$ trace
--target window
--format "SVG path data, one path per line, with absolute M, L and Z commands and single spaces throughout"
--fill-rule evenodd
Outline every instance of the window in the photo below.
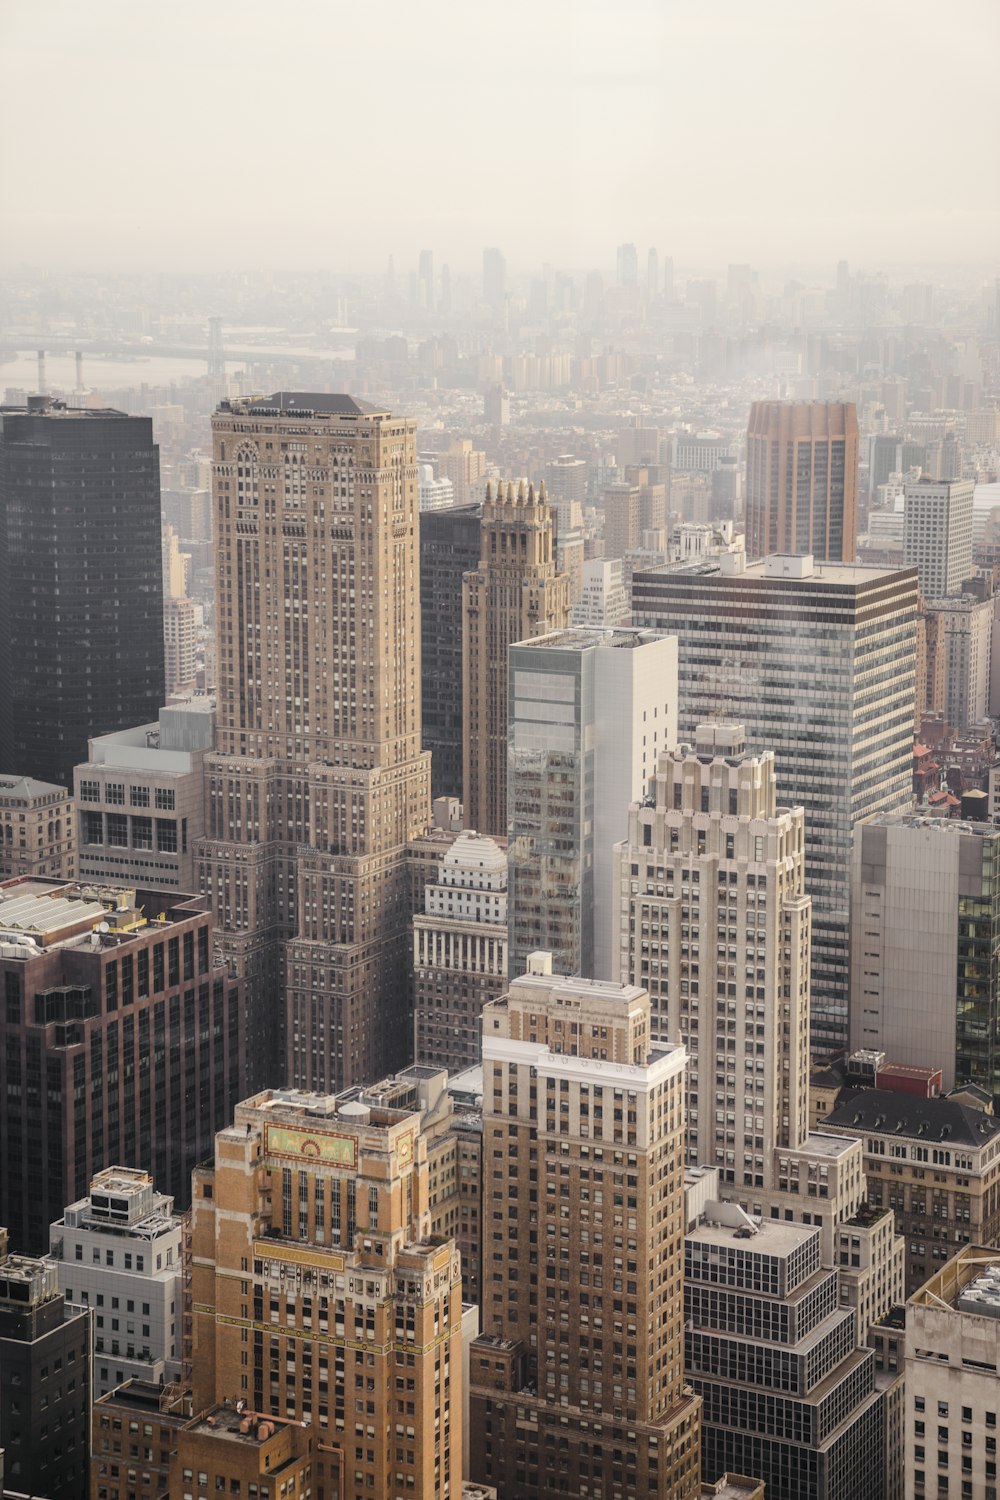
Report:
M 152 849 L 153 845 L 152 826 L 152 819 L 148 817 L 137 816 L 132 818 L 132 839 L 133 847 L 137 849 Z
M 155 788 L 155 807 L 159 810 L 174 810 L 175 806 L 175 793 L 173 789 L 159 788 Z
M 104 841 L 103 836 L 103 818 L 100 813 L 86 812 L 83 815 L 83 840 L 85 844 L 94 845 L 102 845 Z
M 107 817 L 107 842 L 110 847 L 128 847 L 128 817 L 124 814 L 109 813 Z
M 134 807 L 149 807 L 149 788 L 144 786 L 136 786 L 134 785 L 130 787 L 130 805 Z
M 105 790 L 105 799 L 109 804 L 118 805 L 124 805 L 125 799 L 125 791 L 124 784 L 120 783 L 107 783 Z
M 82 780 L 80 783 L 80 800 L 83 802 L 96 802 L 100 801 L 100 786 L 99 782 L 91 780 Z
M 167 820 L 156 818 L 156 847 L 159 852 L 177 852 L 178 845 L 176 824 L 171 820 Z

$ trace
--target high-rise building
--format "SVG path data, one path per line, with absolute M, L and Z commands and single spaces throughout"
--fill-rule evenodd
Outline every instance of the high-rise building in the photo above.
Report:
M 632 243 L 626 243 L 618 246 L 617 251 L 617 281 L 620 286 L 638 286 L 638 254 L 636 246 Z
M 37 877 L 0 885 L 0 963 L 5 999 L 0 1021 L 0 1216 L 18 1249 L 34 1253 L 47 1249 L 50 1224 L 85 1193 L 94 1174 L 116 1162 L 145 1162 L 157 1182 L 184 1207 L 189 1202 L 191 1169 L 209 1151 L 214 1133 L 229 1118 L 245 1084 L 245 1025 L 241 986 L 227 970 L 212 964 L 212 922 L 205 899 L 149 888 L 98 890 Z
M 76 818 L 72 797 L 64 785 L 37 781 L 34 777 L 21 775 L 0 775 L 0 880 L 20 875 L 42 875 L 71 878 L 75 872 L 76 850 Z
M 0 703 L 17 705 L 17 713 L 0 713 L 0 765 L 69 788 L 74 765 L 85 757 L 88 736 L 107 733 L 154 715 L 164 696 L 164 666 L 158 449 L 152 439 L 151 420 L 111 410 L 72 409 L 43 397 L 29 397 L 27 408 L 0 407 Z
M 496 1486 L 502 1500 L 545 1500 L 554 1495 L 689 1500 L 700 1493 L 700 1403 L 686 1388 L 683 1367 L 683 1047 L 650 1041 L 648 996 L 641 988 L 552 976 L 550 955 L 539 954 L 505 996 L 484 1011 L 484 1159 L 494 1167 L 484 1184 L 484 1220 L 493 1230 L 484 1247 L 482 1336 L 471 1346 L 471 1478 Z
M 659 757 L 651 795 L 631 807 L 627 840 L 615 849 L 616 887 L 613 940 L 618 978 L 649 990 L 653 1037 L 683 1041 L 688 1053 L 687 1164 L 717 1166 L 720 1183 L 768 1193 L 778 1180 L 776 1152 L 802 1147 L 808 1134 L 809 974 L 810 902 L 805 893 L 804 816 L 802 808 L 779 808 L 773 752 L 748 756 L 743 726 L 717 722 L 697 726 L 694 746 L 665 747 Z M 739 1135 L 724 1123 L 730 1095 L 746 1101 L 752 1120 Z
M 993 1248 L 973 1243 L 966 1246 L 907 1300 L 905 1313 L 905 1494 L 908 1500 L 935 1500 L 938 1496 L 956 1494 L 994 1500 L 1000 1488 L 997 1469 L 998 1397 L 997 1369 L 1000 1365 L 1000 1254 Z
M 435 289 L 433 251 L 426 249 L 420 251 L 418 261 L 418 281 L 419 303 L 422 310 L 432 313 L 435 309 Z
M 420 521 L 421 700 L 422 748 L 431 753 L 431 797 L 461 796 L 463 780 L 462 627 L 463 574 L 478 568 L 481 552 L 479 505 L 469 505 L 438 513 L 423 513 Z
M 955 729 L 961 731 L 980 723 L 989 714 L 991 703 L 991 671 L 995 605 L 993 597 L 972 586 L 980 580 L 969 580 L 970 589 L 950 598 L 940 599 L 927 607 L 926 616 L 937 621 L 937 649 L 943 659 L 944 691 L 942 706 L 947 721 Z
M 176 1379 L 181 1369 L 183 1290 L 182 1222 L 169 1196 L 155 1191 L 151 1176 L 139 1169 L 114 1166 L 95 1174 L 87 1195 L 69 1206 L 50 1228 L 49 1255 L 58 1267 L 59 1286 L 67 1303 L 88 1307 L 95 1312 L 93 1388 L 97 1397 L 131 1379 L 163 1384 Z
M 803 1224 L 755 1221 L 734 1206 L 711 1202 L 689 1228 L 684 1241 L 685 1364 L 689 1381 L 702 1401 L 702 1467 L 709 1474 L 729 1470 L 760 1475 L 770 1500 L 884 1500 L 884 1405 L 875 1385 L 874 1351 L 857 1347 L 853 1313 L 838 1303 L 838 1273 L 823 1264 L 820 1230 Z
M 1000 833 L 992 823 L 885 814 L 855 828 L 851 886 L 851 991 L 850 1030 L 852 1047 L 884 1052 L 895 1063 L 940 1067 L 944 1088 L 972 1082 L 993 1096 L 1000 1095 Z
M 743 567 L 739 553 L 633 577 L 633 624 L 676 634 L 679 653 L 679 736 L 691 741 L 697 725 L 720 715 L 746 726 L 748 748 L 754 755 L 773 749 L 781 801 L 805 810 L 806 891 L 812 898 L 811 1032 L 814 1051 L 840 1051 L 848 1044 L 848 918 L 852 828 L 876 814 L 906 807 L 911 801 L 917 589 L 916 571 L 814 563 L 809 558 L 777 557 Z
M 974 483 L 970 480 L 955 480 L 935 483 L 926 477 L 904 484 L 904 563 L 918 569 L 920 590 L 925 599 L 935 600 L 956 594 L 973 573 L 972 548 Z
M 214 699 L 198 696 L 161 707 L 157 721 L 90 740 L 87 763 L 75 767 L 74 778 L 78 826 L 78 866 L 81 879 L 103 883 L 151 885 L 180 892 L 198 889 L 196 846 L 206 830 L 204 758 L 213 749 L 216 719 Z
M 627 622 L 631 607 L 627 589 L 623 577 L 623 566 L 620 559 L 597 558 L 584 561 L 582 596 L 580 603 L 574 606 L 572 614 L 573 625 L 595 628 L 613 628 Z
M 481 1014 L 484 1005 L 505 991 L 507 976 L 507 853 L 492 838 L 468 831 L 459 836 L 442 859 L 436 883 L 426 885 L 423 907 L 413 918 L 414 1020 L 414 1054 L 417 1062 L 456 1073 L 478 1065 L 481 1057 Z
M 436 456 L 435 463 L 440 478 L 450 480 L 453 486 L 454 504 L 459 507 L 482 502 L 487 466 L 486 454 L 483 450 L 475 449 L 470 439 L 458 439 L 451 442 L 448 449 Z
M 91 1315 L 86 1309 L 66 1303 L 60 1290 L 56 1266 L 51 1260 L 8 1254 L 6 1229 L 0 1228 L 0 1446 L 4 1483 L 11 1486 L 10 1494 L 47 1496 L 49 1500 L 78 1500 L 87 1493 L 91 1381 Z
M 499 249 L 491 246 L 483 250 L 483 298 L 496 311 L 502 307 L 507 290 L 507 274 L 505 258 Z
M 351 1500 L 390 1494 L 461 1496 L 463 1443 L 461 1263 L 453 1239 L 433 1235 L 428 1148 L 419 1111 L 371 1102 L 355 1088 L 338 1097 L 290 1090 L 266 1091 L 237 1106 L 234 1123 L 217 1135 L 214 1164 L 194 1172 L 192 1232 L 193 1382 L 195 1409 L 235 1395 L 253 1411 L 313 1424 L 319 1441 L 313 1490 Z
M 542 487 L 537 496 L 532 485 L 515 493 L 511 484 L 499 486 L 495 500 L 488 484 L 482 518 L 480 559 L 477 568 L 466 573 L 463 584 L 463 794 L 466 826 L 506 838 L 508 829 L 507 786 L 508 649 L 514 643 L 566 627 L 569 622 L 569 581 L 556 570 L 554 519 Z
M 856 551 L 857 521 L 858 425 L 854 403 L 760 401 L 752 403 L 747 434 L 746 530 L 748 558 L 755 559 L 775 553 L 810 554 L 822 561 L 853 562 Z
M 252 1080 L 288 1074 L 297 1085 L 320 1090 L 383 1074 L 409 1053 L 407 841 L 429 823 L 430 758 L 420 748 L 420 638 L 415 424 L 347 396 L 280 392 L 269 398 L 222 404 L 213 419 L 217 610 L 219 665 L 216 753 L 206 757 L 207 837 L 199 846 L 201 878 L 217 916 L 221 950 L 247 982 Z
M 550 951 L 556 973 L 602 979 L 617 978 L 618 968 L 613 943 L 613 916 L 616 899 L 614 845 L 627 832 L 629 804 L 643 795 L 661 750 L 676 743 L 676 641 L 653 632 L 574 628 L 513 645 L 509 652 L 510 702 L 508 781 L 509 838 L 508 973 L 521 975 L 531 952 Z
M 192 689 L 197 678 L 197 610 L 193 601 L 186 597 L 167 596 L 164 600 L 164 643 L 166 692 L 172 694 Z
M 620 482 L 607 487 L 603 492 L 602 507 L 604 518 L 604 557 L 611 559 L 621 559 L 629 552 L 638 547 L 641 533 L 640 502 L 640 486 L 636 483 Z
M 546 493 L 549 504 L 556 514 L 559 535 L 578 529 L 582 524 L 587 494 L 587 462 L 564 453 L 546 465 Z

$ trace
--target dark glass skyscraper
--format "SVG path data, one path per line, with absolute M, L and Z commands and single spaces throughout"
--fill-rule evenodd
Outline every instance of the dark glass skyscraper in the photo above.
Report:
M 481 507 L 474 504 L 420 514 L 420 579 L 422 650 L 422 746 L 432 753 L 431 782 L 432 796 L 462 796 L 463 767 L 462 640 L 462 574 L 477 569 L 480 561 Z
M 6 710 L 0 717 L 0 767 L 72 787 L 73 765 L 86 759 L 88 738 L 154 719 L 165 696 L 160 526 L 159 460 L 150 420 L 115 411 L 74 409 L 42 397 L 30 397 L 26 408 L 0 407 L 0 694 Z

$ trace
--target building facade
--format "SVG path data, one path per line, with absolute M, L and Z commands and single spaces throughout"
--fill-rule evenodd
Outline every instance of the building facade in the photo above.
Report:
M 805 809 L 806 891 L 812 897 L 811 1032 L 814 1051 L 843 1051 L 848 1041 L 849 901 L 852 828 L 860 821 L 911 803 L 917 589 L 916 571 L 812 564 L 808 558 L 772 558 L 743 568 L 738 553 L 676 569 L 637 574 L 633 581 L 633 623 L 677 635 L 679 658 L 679 734 L 689 740 L 698 724 L 720 715 L 745 725 L 750 752 L 773 751 L 781 801 Z
M 484 1242 L 482 1335 L 473 1345 L 471 1363 L 471 1477 L 497 1487 L 501 1500 L 539 1500 L 554 1495 L 684 1500 L 699 1495 L 699 1403 L 685 1387 L 682 1358 L 682 1157 L 684 1048 L 651 1042 L 648 997 L 641 988 L 552 976 L 551 955 L 537 954 L 530 970 L 484 1013 L 484 1158 L 491 1170 L 484 1182 L 484 1213 L 492 1232 Z
M 0 880 L 22 875 L 37 875 L 70 878 L 75 874 L 76 850 L 76 821 L 73 799 L 63 785 L 37 781 L 31 776 L 0 775 Z
M 481 555 L 481 509 L 479 504 L 420 514 L 421 699 L 422 748 L 431 753 L 431 799 L 441 796 L 461 797 L 463 781 L 463 656 L 463 575 L 478 568 Z
M 1000 1484 L 997 1471 L 998 1399 L 997 1370 L 1000 1366 L 1000 1259 L 995 1249 L 970 1243 L 908 1298 L 906 1309 L 905 1340 L 905 1493 L 909 1500 L 930 1500 L 944 1494 L 995 1500 Z
M 140 888 L 95 891 L 73 884 L 36 878 L 1 885 L 0 972 L 5 1004 L 0 1017 L 0 1108 L 0 1213 L 17 1248 L 39 1253 L 48 1247 L 49 1226 L 83 1195 L 95 1173 L 116 1162 L 147 1162 L 153 1178 L 183 1206 L 190 1201 L 190 1170 L 209 1151 L 215 1131 L 229 1119 L 245 1084 L 245 1023 L 241 984 L 212 958 L 212 920 L 204 898 Z
M 234 1123 L 217 1135 L 214 1165 L 195 1172 L 192 1230 L 193 1386 L 195 1410 L 235 1394 L 251 1411 L 314 1425 L 318 1441 L 314 1489 L 351 1500 L 373 1494 L 462 1495 L 462 1289 L 460 1257 L 452 1239 L 432 1236 L 427 1144 L 419 1111 L 370 1103 L 359 1089 L 338 1097 L 284 1090 L 259 1094 L 237 1106 Z
M 954 729 L 961 731 L 979 724 L 988 716 L 991 706 L 991 672 L 995 606 L 993 597 L 982 598 L 972 593 L 963 593 L 950 599 L 937 601 L 926 613 L 939 621 L 938 649 L 944 657 L 944 694 L 941 707 L 948 722 Z
M 508 766 L 509 974 L 522 974 L 531 952 L 551 951 L 555 972 L 607 979 L 618 972 L 611 930 L 616 899 L 613 846 L 627 830 L 629 804 L 644 793 L 661 749 L 676 742 L 676 641 L 649 631 L 578 629 L 555 632 L 511 646 L 509 657 L 509 751 Z
M 0 1228 L 0 1450 L 3 1454 L 3 1478 L 14 1493 L 44 1496 L 49 1500 L 80 1500 L 87 1490 L 91 1392 L 90 1315 L 86 1310 L 66 1304 L 59 1288 L 56 1266 L 47 1260 L 8 1254 L 6 1231 Z
M 425 886 L 423 910 L 413 920 L 414 1014 L 414 1054 L 417 1062 L 456 1072 L 479 1065 L 481 1057 L 481 1016 L 484 1005 L 504 992 L 507 980 L 507 851 L 492 839 L 468 830 L 457 838 L 443 858 L 436 882 Z
M 483 509 L 480 560 L 475 570 L 466 572 L 463 583 L 463 794 L 466 825 L 483 833 L 507 837 L 508 650 L 513 644 L 569 625 L 569 580 L 556 570 L 554 518 L 541 489 L 537 497 L 532 486 L 515 494 L 510 483 L 494 500 L 489 485 Z
M 861 1090 L 844 1098 L 822 1126 L 830 1134 L 863 1140 L 868 1203 L 874 1211 L 892 1209 L 905 1244 L 905 1282 L 907 1295 L 935 1275 L 962 1244 L 995 1242 L 1000 1236 L 1000 1121 L 984 1111 L 950 1098 L 923 1099 L 879 1088 Z
M 618 559 L 588 559 L 583 563 L 582 599 L 572 610 L 572 625 L 594 628 L 612 628 L 628 622 L 631 607 L 627 589 L 624 583 L 622 561 Z
M 992 823 L 897 815 L 877 818 L 855 830 L 852 871 L 851 1036 L 854 1047 L 881 1051 L 902 1065 L 940 1067 L 945 1090 L 961 1083 L 975 1083 L 992 1096 L 1000 1095 L 1000 831 Z
M 0 715 L 0 765 L 70 788 L 74 765 L 84 758 L 88 739 L 155 715 L 164 693 L 159 461 L 150 419 L 111 410 L 74 409 L 40 396 L 29 398 L 27 409 L 0 407 L 0 703 L 17 703 L 17 713 Z
M 198 845 L 200 879 L 215 912 L 221 952 L 247 984 L 252 1082 L 289 1076 L 297 1085 L 322 1091 L 382 1075 L 408 1052 L 407 965 L 409 952 L 406 845 L 429 821 L 430 765 L 420 746 L 420 657 L 416 424 L 346 396 L 281 392 L 258 400 L 221 404 L 213 420 L 219 686 L 216 752 L 206 757 L 207 835 Z
M 926 599 L 937 600 L 956 594 L 974 572 L 972 558 L 974 482 L 969 480 L 935 482 L 926 477 L 905 483 L 903 528 L 905 565 L 917 567 L 921 594 Z
M 852 563 L 856 554 L 857 526 L 858 420 L 854 403 L 839 402 L 754 401 L 751 407 L 747 433 L 747 479 L 745 509 L 748 558 L 755 560 L 775 553 L 810 554 L 820 561 Z
M 131 1379 L 165 1385 L 180 1375 L 182 1319 L 182 1222 L 173 1212 L 173 1198 L 156 1192 L 148 1174 L 136 1168 L 109 1167 L 94 1175 L 88 1195 L 66 1208 L 65 1214 L 50 1227 L 49 1255 L 57 1263 L 60 1288 L 67 1303 L 91 1308 L 94 1313 L 94 1358 L 93 1387 L 96 1398 Z
M 162 1386 L 158 1383 L 131 1378 L 93 1402 L 91 1427 L 90 1500 L 125 1500 L 133 1492 L 137 1500 L 160 1500 L 168 1494 L 170 1456 L 177 1446 L 178 1432 L 192 1416 L 190 1396 L 175 1385 Z
M 156 884 L 167 890 L 190 891 L 199 888 L 195 848 L 206 831 L 204 757 L 213 748 L 215 731 L 215 701 L 204 696 L 161 708 L 157 721 L 90 740 L 87 762 L 74 768 L 74 786 L 78 825 L 79 871 L 81 878 L 97 882 Z

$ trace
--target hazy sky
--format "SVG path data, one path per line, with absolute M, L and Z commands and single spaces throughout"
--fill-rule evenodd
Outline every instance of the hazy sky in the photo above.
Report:
M 0 0 L 0 129 L 4 143 L 2 262 L 104 268 L 328 267 L 337 270 L 381 269 L 390 251 L 405 272 L 425 245 L 458 270 L 476 266 L 485 243 L 503 247 L 512 267 L 612 265 L 618 240 L 654 245 L 684 265 L 747 260 L 759 265 L 901 262 L 989 262 L 1000 254 L 1000 129 L 997 112 L 1000 0 L 514 0 L 266 0 Z

